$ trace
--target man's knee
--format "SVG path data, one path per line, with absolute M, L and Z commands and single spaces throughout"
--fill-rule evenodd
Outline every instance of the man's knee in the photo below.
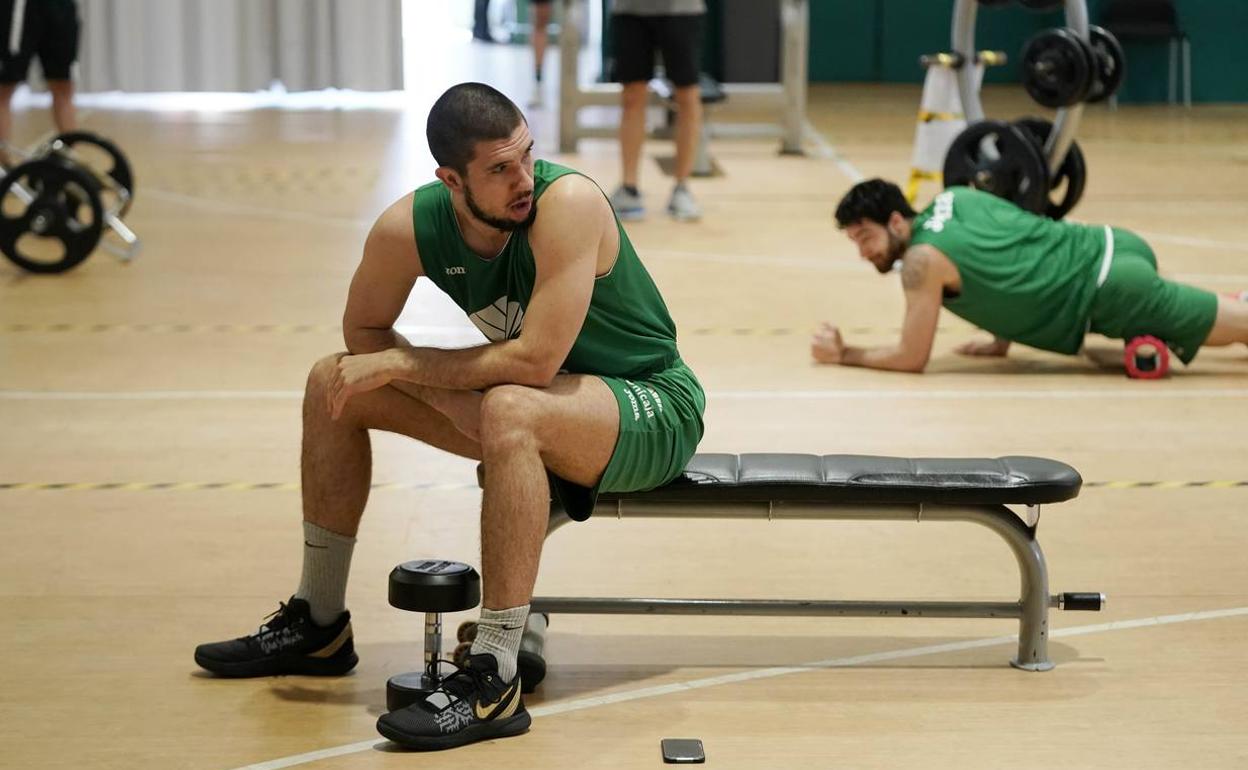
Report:
M 644 81 L 639 81 L 624 84 L 622 91 L 622 101 L 624 108 L 632 110 L 641 109 L 646 106 L 648 99 L 648 84 Z
M 536 442 L 536 427 L 540 419 L 541 399 L 537 389 L 518 385 L 498 385 L 487 390 L 481 399 L 480 416 L 480 440 L 484 449 L 507 449 Z
M 349 353 L 340 352 L 325 357 L 317 361 L 312 367 L 308 376 L 305 391 L 305 400 L 315 393 L 323 397 L 328 387 L 337 374 L 339 362 Z

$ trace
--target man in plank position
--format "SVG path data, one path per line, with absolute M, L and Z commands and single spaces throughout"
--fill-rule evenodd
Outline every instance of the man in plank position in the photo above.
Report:
M 371 482 L 369 429 L 394 431 L 485 465 L 481 521 L 483 610 L 468 662 L 427 698 L 378 719 L 381 734 L 411 748 L 436 749 L 525 732 L 531 720 L 522 702 L 517 656 L 539 565 L 552 492 L 575 519 L 588 517 L 597 491 L 645 490 L 664 484 L 682 471 L 703 433 L 704 391 L 677 351 L 675 327 L 662 298 L 601 191 L 590 179 L 568 168 L 532 158 L 533 141 L 520 110 L 501 93 L 484 84 L 464 83 L 447 90 L 431 109 L 426 132 L 439 178 L 390 205 L 373 225 L 349 291 L 344 317 L 345 352 L 322 359 L 312 368 L 305 393 L 302 466 L 304 556 L 302 580 L 293 597 L 253 635 L 196 648 L 195 662 L 218 675 L 345 674 L 357 663 L 344 597 L 350 558 Z M 423 275 L 448 294 L 490 341 L 457 351 L 413 346 L 393 329 L 417 278 Z
M 929 360 L 941 306 L 995 336 L 992 341 L 964 343 L 957 351 L 974 356 L 1005 356 L 1012 341 L 1065 355 L 1080 352 L 1087 331 L 1128 340 L 1145 334 L 1160 338 L 1186 365 L 1202 347 L 1248 342 L 1248 303 L 1160 278 L 1152 249 L 1138 235 L 1120 228 L 1055 221 L 1028 213 L 1002 198 L 964 186 L 943 190 L 921 214 L 913 211 L 897 185 L 877 178 L 855 184 L 840 202 L 836 211 L 837 224 L 856 245 L 861 256 L 884 275 L 900 260 L 906 308 L 900 341 L 894 346 L 865 348 L 846 345 L 837 328 L 825 322 L 812 340 L 812 355 L 817 362 L 921 373 Z

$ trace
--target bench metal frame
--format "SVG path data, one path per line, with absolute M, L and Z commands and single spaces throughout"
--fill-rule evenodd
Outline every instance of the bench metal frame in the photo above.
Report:
M 962 505 L 896 504 L 890 505 L 769 502 L 765 503 L 678 504 L 622 500 L 599 503 L 594 517 L 615 517 L 799 520 L 950 521 L 972 522 L 991 529 L 1008 544 L 1020 568 L 1020 598 L 1013 602 L 940 601 L 861 601 L 536 597 L 531 602 L 532 614 L 672 614 L 872 617 L 1007 618 L 1020 621 L 1017 656 L 1009 662 L 1016 668 L 1029 671 L 1048 671 L 1054 667 L 1047 650 L 1049 606 L 1065 608 L 1063 597 L 1048 596 L 1048 575 L 1044 556 L 1036 537 L 1040 506 L 1026 506 L 1026 522 L 1006 505 Z M 546 537 L 571 520 L 560 508 L 553 507 Z

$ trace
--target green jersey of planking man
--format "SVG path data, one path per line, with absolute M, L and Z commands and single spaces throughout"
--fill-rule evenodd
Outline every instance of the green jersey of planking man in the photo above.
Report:
M 812 341 L 812 355 L 817 362 L 912 372 L 923 372 L 929 359 L 941 306 L 993 335 L 995 340 L 963 344 L 957 352 L 980 356 L 1005 356 L 1012 341 L 1065 355 L 1079 353 L 1088 330 L 1122 340 L 1148 334 L 1161 338 L 1184 363 L 1189 363 L 1201 348 L 1248 341 L 1248 303 L 1160 278 L 1154 253 L 1141 237 L 1123 228 L 1056 221 L 1031 214 L 1005 200 L 972 188 L 954 187 L 941 192 L 922 213 L 913 212 L 898 186 L 879 178 L 856 183 L 837 205 L 837 224 L 856 245 L 860 255 L 882 273 L 889 273 L 900 259 L 906 306 L 900 342 L 889 347 L 863 348 L 845 344 L 837 327 L 825 323 Z

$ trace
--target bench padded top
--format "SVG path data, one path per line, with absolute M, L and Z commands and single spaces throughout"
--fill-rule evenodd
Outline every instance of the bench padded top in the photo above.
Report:
M 837 504 L 947 504 L 958 505 L 1043 504 L 1060 502 L 1077 497 L 1083 481 L 1077 471 L 1064 463 L 1037 457 L 1011 456 L 992 459 L 899 458 L 875 456 L 762 453 L 738 454 L 695 454 L 683 474 L 662 487 L 642 492 L 600 493 L 598 502 L 637 501 L 672 503 L 761 502 L 807 502 Z

